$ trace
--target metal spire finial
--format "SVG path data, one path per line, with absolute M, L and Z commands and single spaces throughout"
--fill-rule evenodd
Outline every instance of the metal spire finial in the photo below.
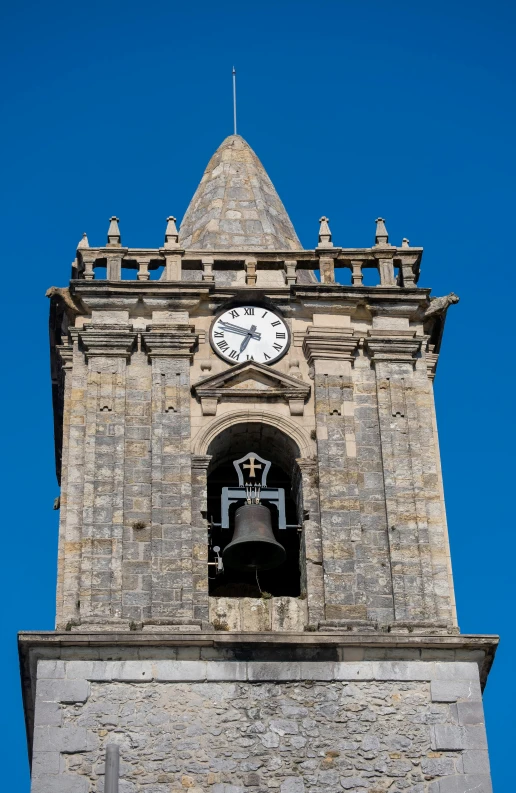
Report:
M 233 111 L 234 131 L 233 135 L 237 135 L 237 122 L 236 99 L 236 71 L 234 65 L 232 69 L 233 93 Z

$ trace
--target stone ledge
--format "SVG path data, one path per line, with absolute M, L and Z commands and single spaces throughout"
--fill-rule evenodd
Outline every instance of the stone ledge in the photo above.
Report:
M 34 724 L 34 685 L 38 660 L 54 664 L 45 668 L 45 674 L 52 675 L 51 679 L 64 678 L 64 664 L 94 662 L 109 658 L 122 661 L 160 660 L 225 661 L 259 662 L 302 663 L 324 663 L 324 681 L 330 674 L 328 663 L 374 661 L 442 662 L 449 671 L 456 662 L 463 661 L 478 664 L 481 685 L 484 686 L 494 658 L 499 639 L 492 635 L 472 635 L 422 636 L 414 633 L 407 635 L 337 632 L 326 634 L 308 632 L 298 633 L 253 633 L 213 631 L 190 634 L 155 632 L 81 632 L 50 631 L 20 632 L 18 638 L 27 738 L 31 747 Z M 464 688 L 451 674 L 442 678 L 448 687 L 446 701 L 475 698 L 476 686 Z M 440 689 L 437 677 L 430 682 L 436 697 L 443 696 L 444 684 Z M 220 675 L 220 668 L 216 665 L 210 673 Z M 232 679 L 236 668 L 231 666 Z
M 452 662 L 418 661 L 309 662 L 211 661 L 140 660 L 136 661 L 72 661 L 65 663 L 66 679 L 59 677 L 48 679 L 55 664 L 41 659 L 38 664 L 38 695 L 45 701 L 74 702 L 85 701 L 90 693 L 87 681 L 98 682 L 206 682 L 211 680 L 252 682 L 269 681 L 365 681 L 440 682 L 453 683 L 457 681 L 475 684 L 478 680 L 478 668 L 476 662 Z M 474 711 L 464 710 L 464 718 L 476 718 Z

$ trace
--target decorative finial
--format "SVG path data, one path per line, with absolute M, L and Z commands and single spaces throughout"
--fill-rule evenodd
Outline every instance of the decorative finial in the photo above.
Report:
M 165 235 L 165 247 L 176 247 L 178 244 L 178 232 L 176 226 L 176 218 L 173 216 L 169 216 L 167 219 L 167 225 Z
M 108 238 L 107 246 L 121 246 L 121 237 L 119 228 L 118 223 L 120 219 L 113 215 L 110 219 L 110 223 L 107 236 Z
M 404 248 L 406 248 L 410 247 L 409 243 L 409 239 L 405 238 L 403 238 L 402 241 L 402 247 Z
M 376 231 L 375 244 L 380 246 L 383 245 L 388 245 L 388 233 L 386 228 L 384 219 L 380 217 L 376 219 Z
M 329 220 L 326 216 L 322 216 L 319 221 L 320 225 L 318 241 L 318 247 L 333 247 L 332 238 L 331 232 L 328 224 Z
M 89 248 L 89 243 L 86 232 L 85 234 L 84 232 L 83 235 L 77 247 L 79 249 L 85 248 Z

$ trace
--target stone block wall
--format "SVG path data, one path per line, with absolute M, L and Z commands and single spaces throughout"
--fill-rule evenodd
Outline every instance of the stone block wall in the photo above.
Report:
M 62 627 L 75 625 L 157 622 L 163 619 L 192 623 L 195 582 L 193 555 L 190 432 L 190 350 L 196 340 L 187 324 L 144 334 L 145 340 L 129 326 L 93 324 L 73 333 L 73 365 L 65 369 L 65 399 L 63 445 L 63 470 L 57 603 L 57 625 Z
M 326 621 L 345 623 L 352 621 L 424 623 L 452 627 L 456 622 L 444 507 L 440 478 L 438 444 L 433 417 L 433 395 L 424 360 L 416 357 L 420 342 L 406 337 L 376 340 L 370 336 L 365 351 L 357 349 L 358 341 L 348 341 L 349 347 L 355 344 L 353 366 L 347 350 L 340 360 L 317 358 L 318 350 L 311 350 L 314 364 L 314 378 L 325 615 Z
M 296 321 L 291 351 L 271 371 L 296 370 L 314 394 L 304 407 L 305 416 L 288 415 L 288 407 L 277 394 L 264 404 L 246 401 L 239 388 L 215 415 L 203 414 L 191 386 L 191 370 L 203 378 L 208 352 L 200 352 L 196 339 L 206 339 L 214 306 L 200 303 L 192 313 L 154 311 L 146 296 L 152 323 L 133 304 L 130 311 L 92 310 L 91 322 L 82 317 L 70 332 L 72 343 L 58 347 L 63 370 L 63 467 L 59 561 L 57 625 L 74 629 L 93 624 L 123 628 L 171 624 L 200 628 L 210 620 L 207 556 L 206 475 L 218 439 L 229 448 L 239 433 L 252 441 L 268 426 L 277 457 L 285 460 L 284 470 L 293 469 L 302 529 L 301 588 L 306 593 L 309 628 L 400 625 L 457 630 L 431 382 L 423 353 L 422 327 L 410 324 L 408 316 L 383 318 L 389 324 L 354 319 L 357 306 L 347 305 L 349 316 L 302 309 L 289 295 L 290 309 L 304 315 Z M 401 304 L 396 311 L 413 316 L 417 307 Z M 391 304 L 381 310 L 393 313 Z
M 197 648 L 198 660 L 170 659 L 113 661 L 89 660 L 42 660 L 38 661 L 34 740 L 32 793 L 103 793 L 105 744 L 119 743 L 121 754 L 120 793 L 202 793 L 266 793 L 308 793 L 352 791 L 358 793 L 490 793 L 491 788 L 477 663 L 471 662 L 413 661 L 300 661 L 278 662 L 203 660 Z

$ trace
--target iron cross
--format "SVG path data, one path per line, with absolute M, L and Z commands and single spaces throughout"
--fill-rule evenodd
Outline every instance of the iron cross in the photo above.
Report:
M 260 469 L 262 468 L 261 464 L 257 463 L 256 462 L 256 458 L 250 456 L 249 460 L 249 464 L 244 464 L 243 467 L 245 469 L 250 469 L 250 476 L 251 478 L 255 478 L 257 474 L 256 473 L 256 469 Z

